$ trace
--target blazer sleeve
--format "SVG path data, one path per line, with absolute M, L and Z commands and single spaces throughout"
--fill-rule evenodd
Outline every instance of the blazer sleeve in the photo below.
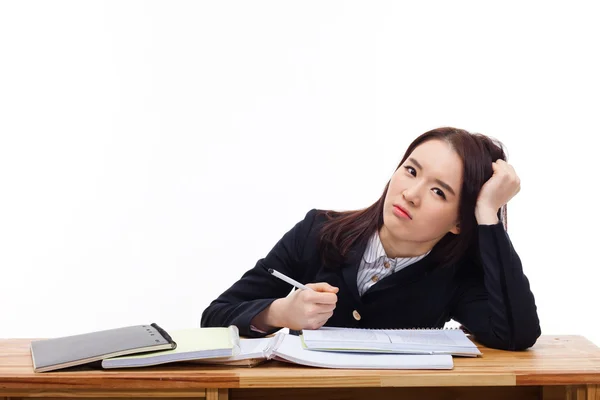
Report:
M 523 272 L 521 262 L 502 224 L 478 225 L 479 249 L 482 267 L 462 274 L 453 308 L 450 313 L 452 318 L 463 325 L 479 342 L 489 347 L 507 350 L 523 350 L 534 345 L 541 332 L 534 297 L 530 289 L 529 281 Z
M 242 277 L 210 304 L 204 311 L 201 318 L 201 327 L 225 327 L 231 325 L 237 325 L 241 336 L 256 337 L 262 336 L 273 332 L 262 332 L 251 328 L 250 323 L 253 318 L 271 304 L 274 300 L 287 296 L 293 287 L 285 282 L 272 276 L 267 270 L 271 268 L 300 281 L 302 274 L 302 259 L 305 247 L 314 222 L 317 210 L 313 209 L 307 213 L 304 219 L 299 222 L 280 239 L 265 258 L 261 259 L 256 263 L 255 267 L 244 273 Z

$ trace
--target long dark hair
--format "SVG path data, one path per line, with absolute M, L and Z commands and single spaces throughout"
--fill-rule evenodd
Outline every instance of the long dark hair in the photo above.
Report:
M 477 198 L 483 185 L 493 174 L 492 163 L 499 159 L 506 160 L 506 155 L 500 142 L 487 136 L 450 127 L 442 127 L 423 133 L 410 144 L 396 169 L 400 167 L 414 150 L 420 145 L 429 140 L 443 140 L 451 145 L 463 162 L 463 180 L 459 208 L 460 234 L 447 233 L 434 247 L 431 254 L 442 265 L 453 264 L 466 254 L 477 250 L 477 237 L 476 233 L 477 223 L 474 213 Z M 380 198 L 372 205 L 364 209 L 344 212 L 324 211 L 328 219 L 322 228 L 320 236 L 320 254 L 325 265 L 334 267 L 345 261 L 353 245 L 365 243 L 374 232 L 379 230 L 383 224 L 383 207 L 389 184 L 389 180 Z M 504 208 L 497 213 L 506 225 Z

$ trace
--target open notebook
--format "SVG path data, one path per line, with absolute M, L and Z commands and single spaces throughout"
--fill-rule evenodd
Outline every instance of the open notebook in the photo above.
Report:
M 278 344 L 273 351 L 273 358 L 283 361 L 315 367 L 349 369 L 453 369 L 453 361 L 451 355 L 422 355 L 400 354 L 377 354 L 352 352 L 348 353 L 340 352 L 335 353 L 307 350 L 303 348 L 300 337 L 291 335 L 283 335 L 283 339 Z
M 260 338 L 248 339 L 244 338 L 240 339 L 240 350 L 238 354 L 232 356 L 217 358 L 193 360 L 196 363 L 203 364 L 229 366 L 241 366 L 252 367 L 269 360 L 272 351 L 272 347 L 276 344 L 276 337 L 269 337 L 267 338 Z
M 352 352 L 392 353 L 415 354 L 444 354 L 460 356 L 478 356 L 482 354 L 477 347 L 465 334 L 461 329 L 432 329 L 390 330 L 324 327 L 317 330 L 303 330 L 302 339 L 303 345 L 306 349 L 322 351 Z
M 306 350 L 302 345 L 300 337 L 283 332 L 279 332 L 274 337 L 258 339 L 240 339 L 239 352 L 225 357 L 200 357 L 193 351 L 185 351 L 179 355 L 174 351 L 165 351 L 152 355 L 125 357 L 104 360 L 102 365 L 106 368 L 133 367 L 139 367 L 179 361 L 188 361 L 201 364 L 229 366 L 253 366 L 269 360 L 276 360 L 308 366 L 327 368 L 362 369 L 453 369 L 453 361 L 451 355 L 415 355 L 393 354 L 343 353 L 336 353 Z M 179 341 L 178 349 L 185 349 L 185 341 L 178 335 L 178 331 L 173 331 L 172 336 Z
M 251 366 L 261 362 L 272 359 L 307 366 L 326 368 L 355 369 L 453 369 L 453 361 L 451 355 L 419 355 L 351 353 L 338 352 L 334 353 L 308 350 L 303 347 L 300 337 L 280 332 L 273 337 L 260 339 L 241 339 L 241 351 L 238 355 L 223 359 L 200 360 L 201 363 L 226 365 L 246 365 Z

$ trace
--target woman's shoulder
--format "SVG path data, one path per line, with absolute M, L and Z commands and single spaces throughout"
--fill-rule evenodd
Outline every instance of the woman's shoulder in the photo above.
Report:
M 336 213 L 330 210 L 319 209 L 313 208 L 307 212 L 302 220 L 298 222 L 297 227 L 304 231 L 309 232 L 319 231 L 322 227 L 324 223 L 336 217 Z
M 306 213 L 303 219 L 298 222 L 292 229 L 295 233 L 295 238 L 302 240 L 306 240 L 317 246 L 320 242 L 323 231 L 323 228 L 326 223 L 335 219 L 342 214 L 339 212 L 329 210 L 313 208 Z
M 320 209 L 313 208 L 307 212 L 303 220 L 298 223 L 310 226 L 312 229 L 310 230 L 314 230 L 315 228 L 320 229 L 326 222 L 334 220 L 344 215 L 344 212 L 336 211 L 332 210 Z

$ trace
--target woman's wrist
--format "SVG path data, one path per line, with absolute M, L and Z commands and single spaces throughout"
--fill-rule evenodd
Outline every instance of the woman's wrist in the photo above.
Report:
M 252 319 L 251 324 L 258 329 L 266 332 L 286 326 L 282 317 L 285 314 L 282 312 L 283 306 L 284 298 L 279 298 L 274 301 L 266 308 L 258 314 Z
M 496 225 L 499 221 L 497 214 L 497 211 L 492 208 L 477 208 L 476 206 L 475 212 L 476 220 L 479 225 Z

